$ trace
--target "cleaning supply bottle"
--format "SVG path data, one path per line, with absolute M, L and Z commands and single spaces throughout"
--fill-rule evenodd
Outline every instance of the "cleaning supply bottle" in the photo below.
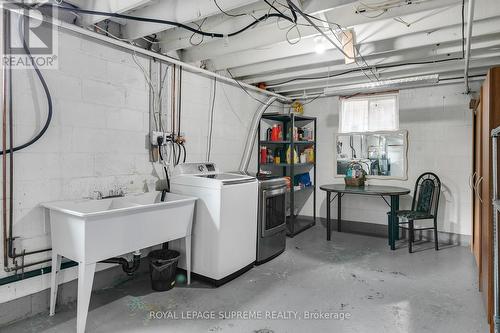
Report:
M 274 141 L 278 141 L 279 139 L 279 129 L 277 124 L 274 124 L 272 128 L 271 135 L 271 140 Z
M 260 159 L 261 160 L 260 163 L 262 164 L 266 164 L 267 162 L 267 148 L 265 146 L 261 146 L 260 151 L 260 156 L 261 154 Z
M 290 145 L 287 149 L 286 158 L 288 164 L 291 164 L 292 158 L 291 153 L 291 149 Z M 296 148 L 294 148 L 293 155 L 293 163 L 299 163 L 299 157 Z

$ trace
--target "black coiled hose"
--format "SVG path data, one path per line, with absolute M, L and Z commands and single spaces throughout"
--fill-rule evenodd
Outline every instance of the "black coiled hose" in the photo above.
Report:
M 36 142 L 44 135 L 48 128 L 51 122 L 53 113 L 53 106 L 51 94 L 47 84 L 41 72 L 33 58 L 26 43 L 26 40 L 22 36 L 23 46 L 26 53 L 29 57 L 32 65 L 42 85 L 47 99 L 48 107 L 48 112 L 46 121 L 43 127 L 37 135 L 27 142 L 21 145 L 14 147 L 11 146 L 8 150 L 5 151 L 7 154 L 21 150 L 30 146 Z M 0 155 L 3 155 L 3 151 L 0 151 Z

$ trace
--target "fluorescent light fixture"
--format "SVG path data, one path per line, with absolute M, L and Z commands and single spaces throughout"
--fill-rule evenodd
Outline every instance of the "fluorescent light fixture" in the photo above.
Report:
M 325 52 L 326 48 L 325 42 L 323 37 L 319 36 L 314 39 L 315 43 L 315 52 L 318 54 L 322 54 Z
M 394 79 L 373 82 L 333 87 L 324 88 L 324 95 L 339 95 L 355 93 L 374 92 L 389 90 L 395 90 L 413 88 L 417 87 L 428 86 L 439 83 L 439 74 L 431 74 L 433 75 L 428 75 Z

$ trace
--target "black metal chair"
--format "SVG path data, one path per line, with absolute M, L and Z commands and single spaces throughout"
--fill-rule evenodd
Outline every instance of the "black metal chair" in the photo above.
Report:
M 434 234 L 435 250 L 439 250 L 438 243 L 437 218 L 439 199 L 441 188 L 441 182 L 437 175 L 431 172 L 426 172 L 419 176 L 415 185 L 414 193 L 411 210 L 400 210 L 396 212 L 397 216 L 398 227 L 402 229 L 408 230 L 408 245 L 409 253 L 412 253 L 412 246 L 415 239 L 414 230 L 434 230 Z M 423 220 L 426 219 L 433 219 L 433 227 L 421 228 L 414 228 L 414 220 Z M 400 221 L 400 218 L 405 218 L 407 221 Z

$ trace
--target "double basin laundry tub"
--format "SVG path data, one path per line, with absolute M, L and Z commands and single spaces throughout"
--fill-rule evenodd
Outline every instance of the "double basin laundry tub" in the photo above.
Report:
M 184 238 L 186 250 L 187 273 L 188 283 L 190 283 L 191 259 L 191 233 L 194 209 L 196 198 L 177 194 L 167 193 L 162 202 L 160 192 L 148 192 L 150 193 L 133 194 L 122 197 L 98 200 L 85 199 L 81 200 L 51 202 L 40 204 L 48 210 L 51 226 L 52 250 L 52 268 L 50 310 L 50 314 L 54 315 L 61 260 L 63 256 L 78 263 L 77 329 L 78 333 L 84 333 L 96 263 L 109 258 L 122 255 L 173 240 Z

